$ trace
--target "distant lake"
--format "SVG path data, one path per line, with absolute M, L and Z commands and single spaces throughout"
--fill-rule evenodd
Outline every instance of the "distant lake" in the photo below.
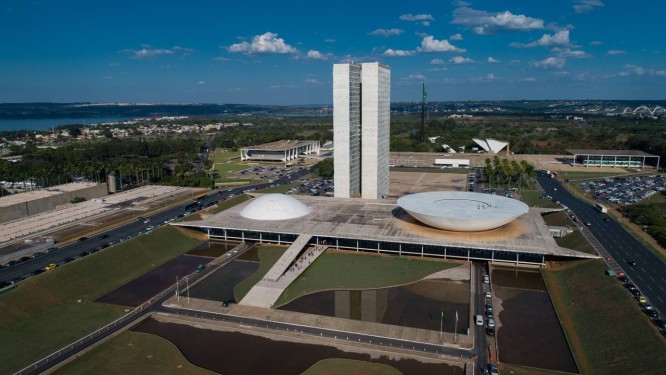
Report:
M 42 119 L 0 119 L 0 131 L 17 130 L 46 130 L 60 125 L 77 124 L 83 124 L 90 125 L 107 122 L 114 122 L 127 120 L 137 118 L 135 117 L 97 117 L 93 118 L 64 118 Z

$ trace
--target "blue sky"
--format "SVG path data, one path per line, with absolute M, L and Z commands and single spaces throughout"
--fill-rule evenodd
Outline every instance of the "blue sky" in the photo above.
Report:
M 341 0 L 325 2 L 309 1 L 82 1 L 0 0 L 0 102 L 52 101 L 57 102 L 79 101 L 248 103 L 265 104 L 330 104 L 332 63 L 380 61 L 392 67 L 392 101 L 418 100 L 421 81 L 428 86 L 429 100 L 582 99 L 666 99 L 665 1 L 580 0 L 434 1 L 398 1 L 366 2 Z

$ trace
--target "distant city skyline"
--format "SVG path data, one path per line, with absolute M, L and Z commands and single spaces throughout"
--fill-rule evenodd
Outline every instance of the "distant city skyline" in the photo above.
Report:
M 392 67 L 391 101 L 418 101 L 421 93 L 421 81 L 426 83 L 430 101 L 541 99 L 595 99 L 666 100 L 666 60 L 663 39 L 666 29 L 662 21 L 666 2 L 625 2 L 605 0 L 573 0 L 551 1 L 510 0 L 501 2 L 467 1 L 369 4 L 344 0 L 323 4 L 302 1 L 282 2 L 217 2 L 207 0 L 185 5 L 179 2 L 127 2 L 122 0 L 109 3 L 74 1 L 57 2 L 6 0 L 0 6 L 0 49 L 0 102 L 140 102 L 292 104 L 332 104 L 331 70 L 334 63 L 379 61 Z

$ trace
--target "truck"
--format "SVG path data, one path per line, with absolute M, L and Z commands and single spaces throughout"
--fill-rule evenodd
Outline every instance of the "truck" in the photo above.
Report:
M 596 209 L 602 213 L 607 213 L 608 211 L 607 207 L 599 203 L 598 203 L 596 204 L 595 205 L 595 209 Z

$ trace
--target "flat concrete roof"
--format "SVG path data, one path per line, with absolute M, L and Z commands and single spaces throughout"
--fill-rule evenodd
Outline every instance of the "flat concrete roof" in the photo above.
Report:
M 584 155 L 607 156 L 627 156 L 650 157 L 658 157 L 657 155 L 649 154 L 642 151 L 636 150 L 605 150 L 583 149 L 568 149 L 564 150 L 569 154 L 578 155 Z
M 244 147 L 241 149 L 246 150 L 252 150 L 275 151 L 284 151 L 303 146 L 304 146 L 318 142 L 313 140 L 282 140 L 259 145 Z
M 64 192 L 71 192 L 91 187 L 97 185 L 97 183 L 89 182 L 77 182 L 54 186 L 47 189 L 31 190 L 11 195 L 5 196 L 0 198 L 0 207 L 6 207 L 25 202 L 47 197 L 58 195 Z
M 349 198 L 315 197 L 311 196 L 294 196 L 300 201 L 311 208 L 311 213 L 299 218 L 279 221 L 265 221 L 246 219 L 239 214 L 253 199 L 199 221 L 173 223 L 175 225 L 202 228 L 212 228 L 295 234 L 307 234 L 317 236 L 384 241 L 391 242 L 481 249 L 574 257 L 579 258 L 596 258 L 596 256 L 564 248 L 558 246 L 540 214 L 541 210 L 530 208 L 528 212 L 505 226 L 488 231 L 478 232 L 455 232 L 438 229 L 422 224 L 397 205 L 396 199 L 376 200 L 365 200 Z

